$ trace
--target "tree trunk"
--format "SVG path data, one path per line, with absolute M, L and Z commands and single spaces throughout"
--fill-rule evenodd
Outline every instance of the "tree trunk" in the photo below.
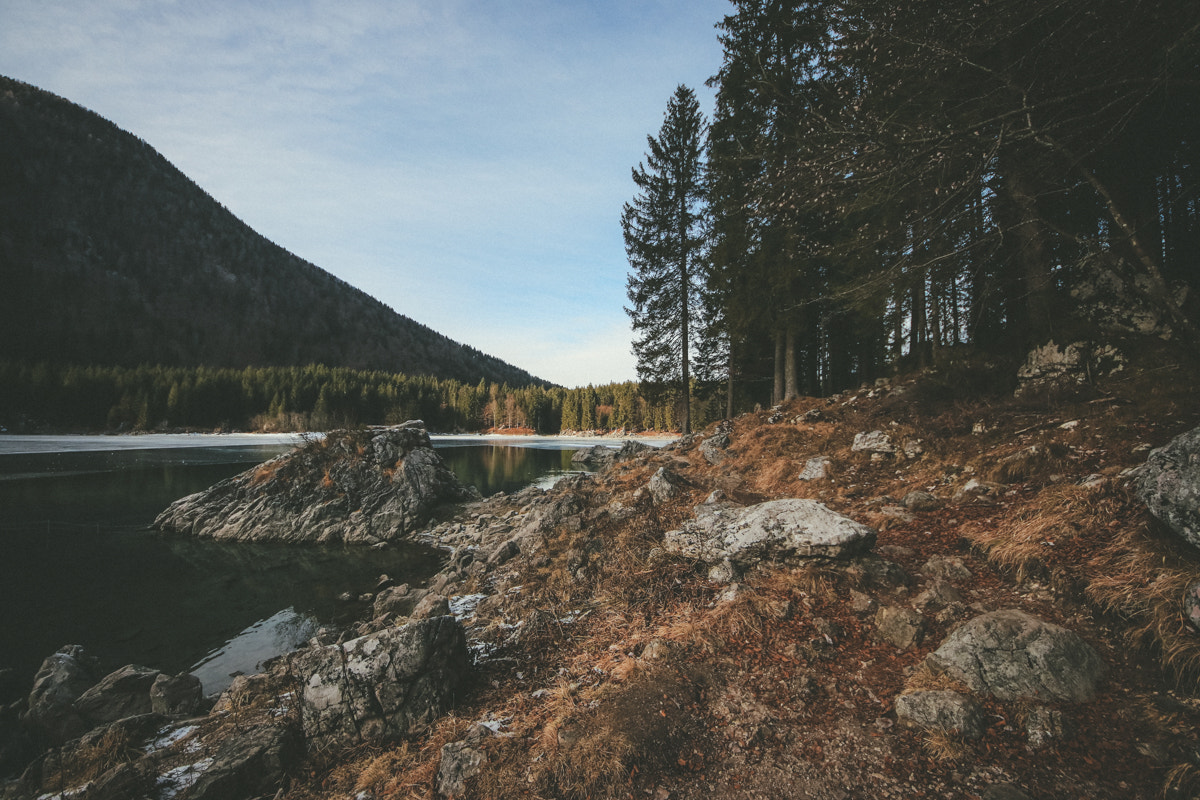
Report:
M 1051 280 L 1049 266 L 1045 253 L 1044 233 L 1041 227 L 1036 198 L 1030 181 L 1018 167 L 1008 177 L 1006 183 L 1008 194 L 1016 215 L 1013 233 L 1018 245 L 1019 275 L 1023 291 L 1026 316 L 1028 345 L 1043 345 L 1052 335 L 1051 303 Z
M 785 385 L 784 392 L 784 400 L 791 400 L 799 395 L 796 364 L 795 331 L 795 326 L 789 322 L 786 327 L 785 339 L 784 370 Z
M 778 328 L 775 332 L 774 386 L 771 404 L 776 405 L 783 401 L 785 389 L 784 367 L 785 349 L 784 332 Z
M 926 346 L 926 304 L 924 275 L 921 276 L 917 283 L 913 286 L 911 294 L 912 309 L 910 337 L 910 354 L 916 357 L 918 366 L 923 368 L 927 366 Z
M 734 378 L 733 359 L 731 354 L 729 361 L 727 372 L 727 384 L 726 401 L 725 420 L 732 420 L 734 413 Z

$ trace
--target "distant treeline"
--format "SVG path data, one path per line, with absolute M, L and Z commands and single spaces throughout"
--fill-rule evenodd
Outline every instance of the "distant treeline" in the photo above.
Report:
M 679 411 L 633 382 L 568 389 L 535 385 L 516 387 L 484 381 L 474 384 L 448 379 L 321 366 L 248 368 L 118 367 L 85 367 L 0 361 L 0 426 L 13 430 L 32 429 L 84 431 L 221 430 L 293 431 L 319 430 L 422 419 L 432 431 L 481 431 L 497 428 L 525 428 L 544 435 L 568 430 L 674 431 Z M 702 425 L 720 416 L 712 401 L 695 401 L 692 411 L 694 424 Z

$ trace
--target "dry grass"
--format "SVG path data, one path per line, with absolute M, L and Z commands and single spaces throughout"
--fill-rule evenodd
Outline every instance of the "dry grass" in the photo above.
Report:
M 1200 682 L 1200 639 L 1184 617 L 1182 601 L 1186 588 L 1200 576 L 1200 564 L 1194 554 L 1166 539 L 1155 536 L 1144 527 L 1127 531 L 1099 550 L 1087 565 L 1091 578 L 1086 590 L 1087 597 L 1107 612 L 1116 614 L 1127 621 L 1126 634 L 1132 643 L 1158 652 L 1161 661 L 1180 681 L 1194 685 Z
M 88 781 L 96 778 L 117 765 L 133 761 L 142 755 L 130 739 L 127 731 L 119 726 L 109 728 L 96 742 L 80 749 L 76 756 L 76 763 L 85 767 L 76 777 L 81 781 Z
M 1200 768 L 1189 762 L 1184 762 L 1176 765 L 1168 770 L 1164 780 L 1162 796 L 1166 800 L 1171 800 L 1200 797 Z
M 931 759 L 937 762 L 957 762 L 962 760 L 969 754 L 970 750 L 961 739 L 950 734 L 942 732 L 928 732 L 922 740 L 922 749 Z
M 1018 508 L 1013 515 L 997 524 L 975 525 L 964 529 L 964 533 L 987 553 L 989 559 L 1014 572 L 1019 582 L 1060 565 L 1075 568 L 1085 553 L 1094 545 L 1098 533 L 1108 536 L 1111 523 L 1119 514 L 1122 500 L 1094 489 L 1068 484 L 1047 487 L 1029 502 Z

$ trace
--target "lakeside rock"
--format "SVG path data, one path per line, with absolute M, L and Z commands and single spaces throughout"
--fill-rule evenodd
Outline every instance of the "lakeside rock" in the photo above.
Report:
M 222 540 L 373 544 L 400 538 L 413 532 L 439 505 L 478 498 L 476 490 L 462 485 L 433 449 L 427 432 L 415 422 L 398 427 L 368 432 L 336 432 L 174 503 L 155 519 L 157 529 Z
M 289 659 L 288 671 L 294 676 L 300 692 L 301 723 L 309 751 L 332 749 L 360 743 L 398 738 L 421 730 L 448 708 L 471 666 L 462 625 L 451 616 L 436 616 L 339 644 L 302 650 Z

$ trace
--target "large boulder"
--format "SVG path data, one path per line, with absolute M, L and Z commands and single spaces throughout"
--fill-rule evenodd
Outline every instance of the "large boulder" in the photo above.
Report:
M 75 702 L 76 709 L 93 725 L 104 724 L 128 717 L 152 713 L 151 688 L 161 673 L 153 669 L 137 665 L 128 665 L 109 674 L 87 690 Z
M 1107 669 L 1097 653 L 1075 633 L 1017 610 L 994 611 L 975 618 L 957 628 L 927 660 L 931 667 L 963 682 L 974 692 L 992 695 L 1002 700 L 1033 698 L 1071 702 L 1084 702 L 1092 698 Z
M 310 751 L 333 749 L 370 741 L 393 739 L 417 733 L 450 707 L 471 666 L 463 626 L 451 616 L 444 616 L 421 620 L 331 646 L 307 648 L 291 657 L 289 669 L 299 685 L 302 726 Z
M 84 733 L 90 726 L 75 706 L 75 701 L 100 679 L 95 659 L 87 655 L 80 645 L 67 645 L 45 659 L 35 677 L 33 686 L 26 702 L 27 709 L 23 717 L 24 723 L 36 737 L 50 745 L 61 744 Z
M 865 552 L 875 543 L 875 532 L 870 528 L 838 513 L 815 501 L 802 499 L 786 499 L 767 502 L 747 507 L 739 507 L 726 504 L 707 504 L 697 507 L 695 519 L 685 522 L 680 529 L 668 532 L 664 538 L 664 548 L 709 563 L 730 562 L 745 568 L 766 560 L 792 563 L 814 558 L 846 558 Z
M 1151 451 L 1146 463 L 1140 468 L 1136 486 L 1137 494 L 1146 504 L 1153 515 L 1194 546 L 1200 547 L 1200 428 L 1196 428 L 1175 438 L 1165 446 Z
M 173 503 L 154 522 L 159 529 L 224 540 L 258 541 L 375 543 L 402 537 L 429 519 L 437 505 L 478 497 L 476 490 L 463 486 L 435 452 L 425 430 L 409 425 L 369 432 L 335 432 L 322 439 L 311 441 L 291 452 Z

